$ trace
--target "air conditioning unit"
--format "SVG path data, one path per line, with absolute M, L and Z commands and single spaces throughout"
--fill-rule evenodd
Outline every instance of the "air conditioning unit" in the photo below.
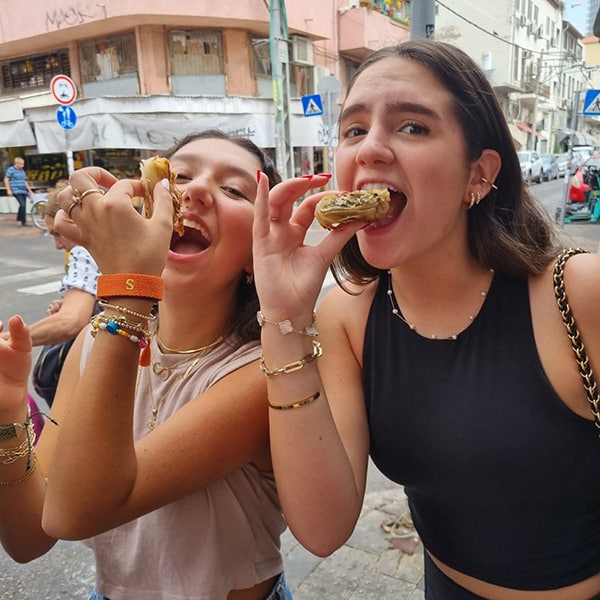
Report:
M 543 37 L 543 26 L 542 28 L 541 26 L 537 28 L 535 36 L 538 39 L 542 39 Z
M 525 27 L 527 24 L 526 16 L 525 15 L 521 15 L 518 20 L 519 24 L 523 27 Z
M 533 31 L 533 26 L 531 23 L 527 25 L 527 36 L 532 35 Z
M 309 38 L 298 36 L 292 36 L 292 62 L 299 64 L 304 64 L 313 65 L 313 47 L 312 40 Z

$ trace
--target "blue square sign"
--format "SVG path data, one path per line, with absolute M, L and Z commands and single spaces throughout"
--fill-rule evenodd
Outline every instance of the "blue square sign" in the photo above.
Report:
M 313 95 L 308 95 L 301 98 L 303 109 L 304 116 L 306 117 L 323 115 L 323 106 L 321 97 L 318 93 Z
M 583 115 L 600 115 L 600 90 L 596 89 L 586 90 L 586 94 L 583 105 Z

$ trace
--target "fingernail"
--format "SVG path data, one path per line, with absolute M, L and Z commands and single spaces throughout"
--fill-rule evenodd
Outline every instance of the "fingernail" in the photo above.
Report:
M 257 183 L 261 182 L 260 181 L 261 175 L 261 171 L 259 170 L 257 170 L 256 175 Z
M 165 178 L 163 179 L 162 179 L 160 183 L 163 188 L 168 191 L 170 190 L 170 184 L 169 179 Z
M 330 173 L 320 173 L 319 176 L 324 177 L 328 178 L 326 179 L 330 179 L 332 178 L 332 174 Z
M 301 175 L 300 178 L 309 179 L 309 180 L 313 178 L 315 176 L 312 174 L 303 174 L 305 175 Z

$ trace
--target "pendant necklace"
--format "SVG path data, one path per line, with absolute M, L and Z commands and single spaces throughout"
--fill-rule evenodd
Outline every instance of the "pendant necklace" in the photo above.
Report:
M 410 330 L 421 335 L 414 325 L 404 318 L 400 310 L 393 291 L 392 280 L 392 275 L 390 270 L 388 270 L 388 285 L 387 294 L 392 308 L 391 312 L 408 326 Z M 440 340 L 457 340 L 458 336 L 461 332 L 447 336 L 439 336 L 435 334 L 430 334 L 424 337 Z M 474 319 L 481 308 L 482 304 L 479 304 L 477 312 L 468 316 L 469 325 Z M 480 291 L 480 295 L 484 300 L 487 295 L 489 289 L 489 285 L 487 290 Z M 489 271 L 492 275 L 493 279 L 494 270 L 489 268 Z
M 209 352 L 222 343 L 223 339 L 222 335 L 208 345 L 190 350 L 173 350 L 163 344 L 156 333 L 156 341 L 159 348 L 163 353 L 169 352 L 175 354 L 185 355 L 184 359 L 170 366 L 162 366 L 159 360 L 152 363 L 152 372 L 161 378 L 164 383 L 168 380 L 177 368 L 189 363 L 186 369 L 181 373 L 176 374 L 174 378 L 174 384 L 169 386 L 159 399 L 155 403 L 151 380 L 150 369 L 147 370 L 147 375 L 148 385 L 152 407 L 151 418 L 147 425 L 150 431 L 153 431 L 157 425 L 158 413 L 166 398 L 171 392 L 175 392 L 180 386 L 183 381 L 192 373 L 200 360 L 210 353 Z

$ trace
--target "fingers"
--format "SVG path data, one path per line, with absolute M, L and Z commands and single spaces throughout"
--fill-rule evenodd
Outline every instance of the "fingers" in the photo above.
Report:
M 18 315 L 15 315 L 8 320 L 8 329 L 10 334 L 11 344 L 14 349 L 23 352 L 30 352 L 32 348 L 32 341 L 29 332 L 29 328 L 24 322 L 22 318 Z

